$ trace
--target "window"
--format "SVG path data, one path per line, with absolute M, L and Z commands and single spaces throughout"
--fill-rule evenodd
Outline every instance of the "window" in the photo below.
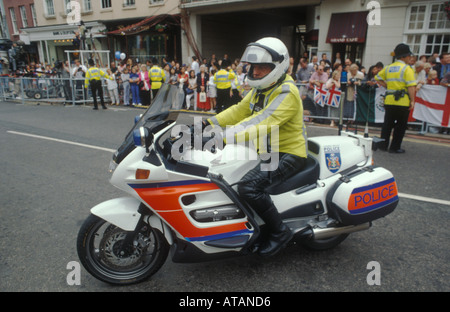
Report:
M 25 6 L 19 6 L 20 13 L 22 21 L 22 24 L 23 28 L 27 28 L 28 26 L 28 22 L 26 12 Z
M 13 28 L 13 32 L 14 34 L 18 34 L 19 33 L 17 23 L 15 12 L 14 8 L 9 8 L 9 10 L 11 21 Z
M 409 20 L 409 25 L 408 29 L 413 30 L 422 29 L 424 25 L 426 6 L 424 5 L 412 6 L 411 9 Z
M 166 0 L 149 0 L 149 4 L 161 4 Z
M 88 12 L 91 11 L 92 11 L 91 0 L 84 0 L 83 5 L 84 3 L 84 11 Z
M 449 51 L 450 37 L 450 33 L 449 35 L 445 35 L 439 34 L 441 35 L 427 35 L 427 37 L 425 49 L 425 54 L 430 55 L 433 53 L 437 53 L 442 54 L 440 53 Z
M 412 52 L 417 55 L 420 53 L 421 39 L 422 36 L 420 35 L 409 35 L 408 34 L 406 42 L 410 47 Z
M 71 11 L 71 8 L 69 4 L 71 0 L 64 0 L 64 11 L 67 16 Z
M 34 27 L 38 26 L 37 20 L 36 13 L 35 9 L 34 4 L 30 4 L 30 7 L 32 15 L 33 25 Z
M 0 9 L 0 37 L 2 38 L 6 37 L 6 31 L 4 21 L 4 17 L 3 12 L 1 6 Z
M 424 55 L 429 56 L 434 53 L 442 53 L 450 50 L 450 22 L 447 18 L 444 6 L 444 1 L 412 2 L 407 11 L 407 16 L 405 25 L 404 38 L 405 42 L 409 45 L 414 54 L 419 55 Z
M 429 29 L 442 29 L 446 28 L 449 29 L 450 27 L 450 20 L 447 18 L 446 13 L 444 9 L 444 5 L 443 3 L 441 4 L 435 4 L 431 5 L 431 12 L 429 24 Z
M 126 7 L 135 6 L 135 0 L 124 0 L 124 2 L 123 6 Z
M 111 0 L 101 0 L 101 4 L 103 9 L 106 8 L 110 8 L 111 6 Z
M 54 16 L 55 14 L 54 5 L 53 0 L 45 0 L 45 12 L 47 16 Z

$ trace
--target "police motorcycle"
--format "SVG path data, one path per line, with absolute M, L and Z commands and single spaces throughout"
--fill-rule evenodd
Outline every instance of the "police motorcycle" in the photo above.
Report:
M 260 161 L 257 153 L 248 146 L 237 144 L 226 144 L 222 151 L 202 142 L 200 148 L 181 143 L 192 137 L 190 127 L 180 125 L 193 115 L 182 110 L 183 96 L 176 87 L 164 84 L 152 104 L 136 122 L 122 144 L 114 154 L 110 166 L 112 173 L 110 183 L 129 195 L 109 200 L 95 206 L 79 230 L 77 241 L 77 249 L 80 261 L 88 272 L 98 279 L 107 283 L 124 285 L 144 281 L 158 271 L 169 256 L 176 263 L 197 262 L 255 253 L 267 233 L 264 223 L 252 209 L 240 199 L 237 189 L 240 179 Z M 309 154 L 306 168 L 280 185 L 271 186 L 268 190 L 285 223 L 294 233 L 292 241 L 300 243 L 312 250 L 323 250 L 335 247 L 347 238 L 350 233 L 369 229 L 372 221 L 387 215 L 395 209 L 399 201 L 396 183 L 392 173 L 384 168 L 373 165 L 372 153 L 377 147 L 377 140 L 361 135 L 343 131 L 339 136 L 312 137 L 308 139 Z

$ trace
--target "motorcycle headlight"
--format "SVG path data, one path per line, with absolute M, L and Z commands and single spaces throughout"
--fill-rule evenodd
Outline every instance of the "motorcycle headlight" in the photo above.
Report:
M 114 172 L 114 171 L 118 165 L 114 160 L 111 160 L 109 166 L 109 171 L 110 173 Z

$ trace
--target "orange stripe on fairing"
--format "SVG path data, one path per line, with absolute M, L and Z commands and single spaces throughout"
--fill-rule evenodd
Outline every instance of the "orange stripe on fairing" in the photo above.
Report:
M 217 226 L 206 228 L 198 228 L 191 223 L 182 209 L 179 203 L 179 197 L 184 194 L 220 189 L 219 187 L 213 183 L 200 183 L 202 184 L 179 185 L 175 186 L 163 187 L 135 188 L 135 190 L 142 199 L 147 203 L 169 224 L 179 233 L 184 237 L 198 237 L 214 235 L 247 229 L 244 222 L 227 225 Z

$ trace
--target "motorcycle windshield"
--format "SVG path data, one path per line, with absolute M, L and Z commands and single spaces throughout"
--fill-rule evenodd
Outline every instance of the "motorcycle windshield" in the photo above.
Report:
M 131 132 L 135 129 L 143 126 L 147 128 L 151 131 L 155 127 L 163 121 L 170 120 L 176 120 L 177 115 L 180 111 L 182 107 L 184 98 L 184 92 L 180 92 L 179 88 L 175 86 L 167 84 L 163 84 L 149 107 L 142 115 L 140 119 L 131 130 Z
M 180 92 L 180 89 L 176 86 L 168 84 L 162 84 L 162 85 L 156 96 L 147 110 L 146 109 L 137 123 L 134 126 L 127 135 L 124 141 L 113 156 L 113 160 L 118 164 L 135 148 L 133 137 L 133 131 L 138 128 L 145 127 L 151 132 L 159 126 L 164 124 L 169 120 L 177 120 L 178 115 L 181 111 L 184 99 L 184 92 Z

